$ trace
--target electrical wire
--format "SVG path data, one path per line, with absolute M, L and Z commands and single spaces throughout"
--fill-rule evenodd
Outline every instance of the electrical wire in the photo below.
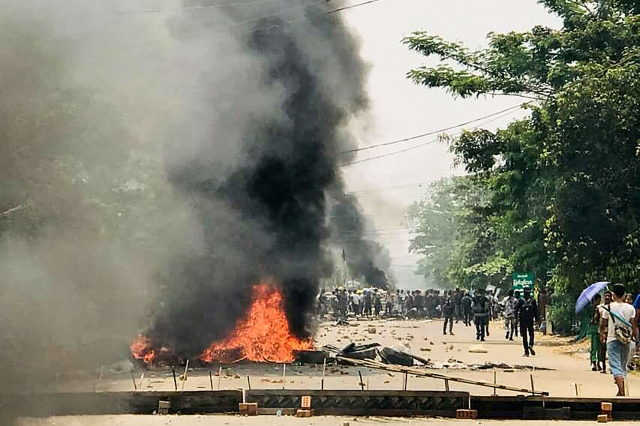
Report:
M 407 148 L 389 153 L 363 159 L 340 165 L 339 167 L 346 167 L 354 165 L 387 157 L 403 153 L 410 151 L 432 144 L 436 143 L 441 139 L 437 138 L 432 140 Z M 511 110 L 507 112 L 495 117 L 491 120 L 481 124 L 485 125 L 504 117 L 511 114 L 515 110 Z M 461 131 L 454 134 L 453 136 L 457 136 L 461 135 L 464 131 Z M 475 127 L 474 126 L 473 131 L 481 126 L 479 125 Z
M 513 106 L 491 114 L 468 121 L 458 124 L 437 130 L 401 139 L 369 146 L 342 151 L 341 154 L 357 152 L 363 151 L 380 147 L 387 146 L 410 141 L 429 136 L 442 133 L 446 131 L 450 130 L 481 121 L 501 114 L 513 110 L 521 109 L 532 102 L 526 102 L 526 103 Z

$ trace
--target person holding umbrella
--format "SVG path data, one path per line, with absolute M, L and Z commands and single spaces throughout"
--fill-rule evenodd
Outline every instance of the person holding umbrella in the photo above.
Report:
M 587 333 L 591 340 L 591 349 L 590 360 L 592 364 L 592 370 L 597 371 L 601 370 L 606 373 L 606 343 L 603 344 L 599 339 L 601 318 L 603 311 L 600 303 L 601 299 L 600 292 L 608 286 L 609 282 L 605 281 L 601 281 L 590 285 L 581 293 L 577 300 L 575 309 L 576 315 L 582 311 L 589 303 L 593 302 L 595 309 L 593 315 L 590 319 Z M 607 291 L 604 298 L 606 307 L 611 301 L 611 292 Z M 594 334 L 598 335 L 597 340 Z

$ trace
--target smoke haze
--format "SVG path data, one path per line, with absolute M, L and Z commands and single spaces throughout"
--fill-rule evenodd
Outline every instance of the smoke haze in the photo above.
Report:
M 348 226 L 326 225 L 329 206 L 343 203 L 343 186 L 338 163 L 349 160 L 339 153 L 355 146 L 348 133 L 348 121 L 366 111 L 367 99 L 363 86 L 367 71 L 358 54 L 358 45 L 337 14 L 327 15 L 325 2 L 287 0 L 243 6 L 247 1 L 230 1 L 219 7 L 194 9 L 199 3 L 165 2 L 158 4 L 122 2 L 59 2 L 4 0 L 0 13 L 0 290 L 0 321 L 2 325 L 1 365 L 12 366 L 3 376 L 10 390 L 44 389 L 59 372 L 96 366 L 126 357 L 126 344 L 142 329 L 158 344 L 168 345 L 186 357 L 198 354 L 214 340 L 224 337 L 249 305 L 252 285 L 269 278 L 283 286 L 289 323 L 298 336 L 310 335 L 309 317 L 321 278 L 333 273 L 328 248 L 330 233 L 351 232 Z M 374 282 L 377 267 L 374 253 L 360 239 L 359 233 L 348 250 L 354 253 L 354 268 Z M 351 203 L 348 214 L 359 218 L 358 207 Z

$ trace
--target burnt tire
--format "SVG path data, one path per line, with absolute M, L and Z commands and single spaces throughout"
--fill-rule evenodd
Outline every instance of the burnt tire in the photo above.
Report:
M 384 347 L 380 353 L 381 358 L 387 363 L 405 366 L 413 366 L 414 362 L 413 358 L 407 354 L 387 347 Z

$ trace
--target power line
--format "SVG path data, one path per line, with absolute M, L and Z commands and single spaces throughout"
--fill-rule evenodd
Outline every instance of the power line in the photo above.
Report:
M 439 141 L 439 139 L 434 139 L 429 141 L 407 148 L 389 153 L 354 161 L 353 162 L 340 165 L 339 167 L 346 167 L 361 163 L 379 159 L 403 153 L 420 148 L 424 146 L 429 145 L 435 143 Z M 510 110 L 484 123 L 482 124 L 487 124 L 508 115 L 514 112 Z M 463 131 L 461 131 L 454 134 L 454 136 L 462 135 Z M 474 127 L 476 130 L 479 126 Z
M 419 182 L 417 183 L 407 184 L 381 188 L 372 188 L 368 189 L 349 192 L 345 193 L 348 195 L 360 195 L 380 192 L 393 191 L 408 188 L 419 188 L 430 184 L 430 182 Z
M 327 12 L 327 14 L 331 14 L 350 9 L 370 4 L 375 3 L 382 0 L 367 0 L 369 1 L 361 2 L 361 3 L 348 6 L 346 6 Z
M 212 27 L 213 34 L 227 30 L 233 30 L 241 25 L 258 21 L 284 14 L 295 10 L 304 9 L 326 3 L 333 0 L 318 0 L 318 1 L 292 7 L 267 15 L 243 20 L 220 27 Z M 249 33 L 254 33 L 263 31 L 267 31 L 295 23 L 305 21 L 307 17 L 295 19 L 284 20 L 280 23 L 252 29 Z M 324 15 L 330 15 L 344 10 L 366 5 L 374 1 L 370 1 L 327 11 L 322 13 Z M 161 42 L 167 40 L 167 36 L 160 39 L 150 40 L 142 44 L 144 45 L 148 45 Z M 135 47 L 139 45 L 131 45 L 130 47 Z M 382 0 L 375 0 L 376 2 Z M 202 27 L 198 27 L 200 30 Z
M 512 110 L 520 109 L 532 102 L 528 102 L 523 104 L 513 106 L 497 112 L 472 120 L 441 129 L 417 135 L 406 138 L 384 143 L 343 151 L 340 153 L 343 154 L 357 152 L 377 148 L 379 147 L 392 145 L 409 141 L 437 134 L 473 123 L 481 121 Z

